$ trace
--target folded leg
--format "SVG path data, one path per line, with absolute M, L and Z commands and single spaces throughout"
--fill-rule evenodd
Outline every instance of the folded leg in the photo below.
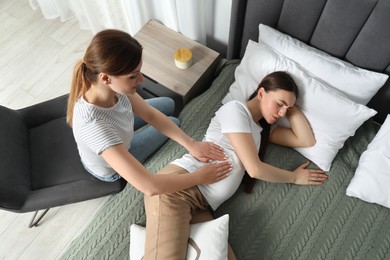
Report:
M 208 210 L 209 205 L 197 187 L 193 187 L 185 190 L 170 194 L 165 194 L 153 196 L 149 196 L 145 195 L 144 200 L 147 219 L 146 220 L 146 227 L 145 260 L 152 259 L 175 259 L 182 260 L 186 258 L 189 234 L 190 232 L 190 222 L 193 215 L 200 211 Z M 169 165 L 157 174 L 175 173 L 180 174 L 189 174 L 183 169 L 175 165 Z

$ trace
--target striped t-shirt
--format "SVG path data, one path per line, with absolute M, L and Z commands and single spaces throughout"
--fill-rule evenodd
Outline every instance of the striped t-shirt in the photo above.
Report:
M 117 144 L 123 144 L 128 150 L 134 134 L 134 116 L 130 101 L 126 95 L 117 94 L 118 101 L 115 105 L 109 108 L 103 108 L 89 103 L 82 97 L 75 103 L 72 126 L 74 135 L 82 162 L 86 168 L 94 174 L 103 177 L 110 176 L 116 173 L 105 160 L 100 155 L 103 151 Z

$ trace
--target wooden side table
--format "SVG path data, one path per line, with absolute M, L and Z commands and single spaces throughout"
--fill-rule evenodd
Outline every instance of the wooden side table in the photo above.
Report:
M 138 93 L 145 98 L 151 97 L 164 96 L 172 97 L 176 103 L 176 114 L 178 114 L 185 105 L 193 98 L 201 93 L 209 87 L 213 79 L 213 75 L 220 58 L 220 54 L 197 42 L 192 40 L 154 20 L 150 20 L 139 32 L 134 35 L 134 38 L 138 40 L 143 47 L 143 65 L 141 71 L 145 77 L 145 82 L 139 86 Z M 180 69 L 175 66 L 174 51 L 180 48 L 189 48 L 192 52 L 192 65 L 186 69 Z

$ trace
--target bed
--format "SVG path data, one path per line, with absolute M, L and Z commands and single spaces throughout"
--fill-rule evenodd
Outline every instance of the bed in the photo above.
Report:
M 325 184 L 317 187 L 270 183 L 257 181 L 251 193 L 245 193 L 242 185 L 230 199 L 220 206 L 214 214 L 216 218 L 229 213 L 229 241 L 238 259 L 390 259 L 390 208 L 382 201 L 366 201 L 356 195 L 346 194 L 360 166 L 362 155 L 368 150 L 382 128 L 390 111 L 390 84 L 388 79 L 368 102 L 367 107 L 379 112 L 366 120 L 362 119 L 351 136 L 345 139 L 332 160 L 328 173 L 329 179 Z M 236 71 L 244 61 L 249 41 L 259 42 L 259 24 L 275 29 L 284 35 L 289 35 L 302 42 L 341 60 L 345 60 L 360 68 L 383 74 L 390 74 L 390 15 L 390 2 L 386 0 L 319 0 L 315 1 L 305 0 L 233 0 L 232 5 L 231 25 L 227 58 L 222 61 L 215 74 L 215 78 L 208 90 L 191 101 L 179 115 L 182 129 L 195 139 L 201 140 L 211 119 L 226 97 L 236 79 Z M 112 197 L 102 208 L 91 223 L 67 249 L 60 259 L 128 259 L 130 244 L 130 224 L 145 225 L 145 214 L 143 204 L 143 195 L 128 184 L 123 192 Z M 269 144 L 265 162 L 290 170 L 307 160 L 300 151 Z M 153 173 L 169 162 L 185 153 L 184 149 L 170 140 L 144 164 Z M 378 180 L 379 184 L 360 183 L 360 188 L 370 191 L 389 186 L 386 178 Z M 376 145 L 382 146 L 390 140 L 389 130 Z M 379 197 L 389 196 L 388 191 L 380 190 Z M 383 154 L 389 156 L 388 145 Z M 331 75 L 337 78 L 337 71 Z M 341 94 L 343 99 L 349 99 Z M 384 164 L 381 170 L 388 165 Z

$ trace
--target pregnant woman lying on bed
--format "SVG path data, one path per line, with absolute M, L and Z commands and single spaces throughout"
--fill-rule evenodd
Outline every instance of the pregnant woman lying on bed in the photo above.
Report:
M 264 128 L 269 130 L 264 138 L 270 142 L 289 147 L 309 147 L 315 145 L 315 139 L 306 119 L 302 113 L 294 104 L 298 94 L 298 89 L 292 77 L 285 72 L 278 71 L 267 75 L 247 102 L 231 101 L 222 106 L 211 121 L 204 138 L 205 141 L 213 142 L 224 148 L 226 157 L 232 164 L 232 169 L 228 177 L 221 181 L 210 185 L 201 185 L 170 194 L 151 196 L 145 195 L 145 206 L 147 219 L 146 230 L 145 259 L 185 259 L 186 255 L 191 223 L 198 223 L 213 219 L 210 211 L 210 207 L 215 211 L 222 203 L 233 195 L 239 186 L 246 171 L 253 178 L 276 183 L 292 183 L 302 185 L 321 185 L 328 177 L 323 171 L 315 169 L 308 169 L 309 162 L 302 164 L 292 172 L 272 166 L 261 161 L 258 154 L 262 137 L 261 133 L 263 129 L 259 123 L 260 119 L 267 123 Z M 197 161 L 191 154 L 185 154 L 184 156 L 174 161 L 161 170 L 156 174 L 166 174 L 170 173 L 183 174 L 192 173 L 206 163 Z M 279 126 L 269 126 L 285 115 L 288 119 L 292 128 L 286 128 Z M 229 247 L 229 259 L 235 259 L 234 253 Z

